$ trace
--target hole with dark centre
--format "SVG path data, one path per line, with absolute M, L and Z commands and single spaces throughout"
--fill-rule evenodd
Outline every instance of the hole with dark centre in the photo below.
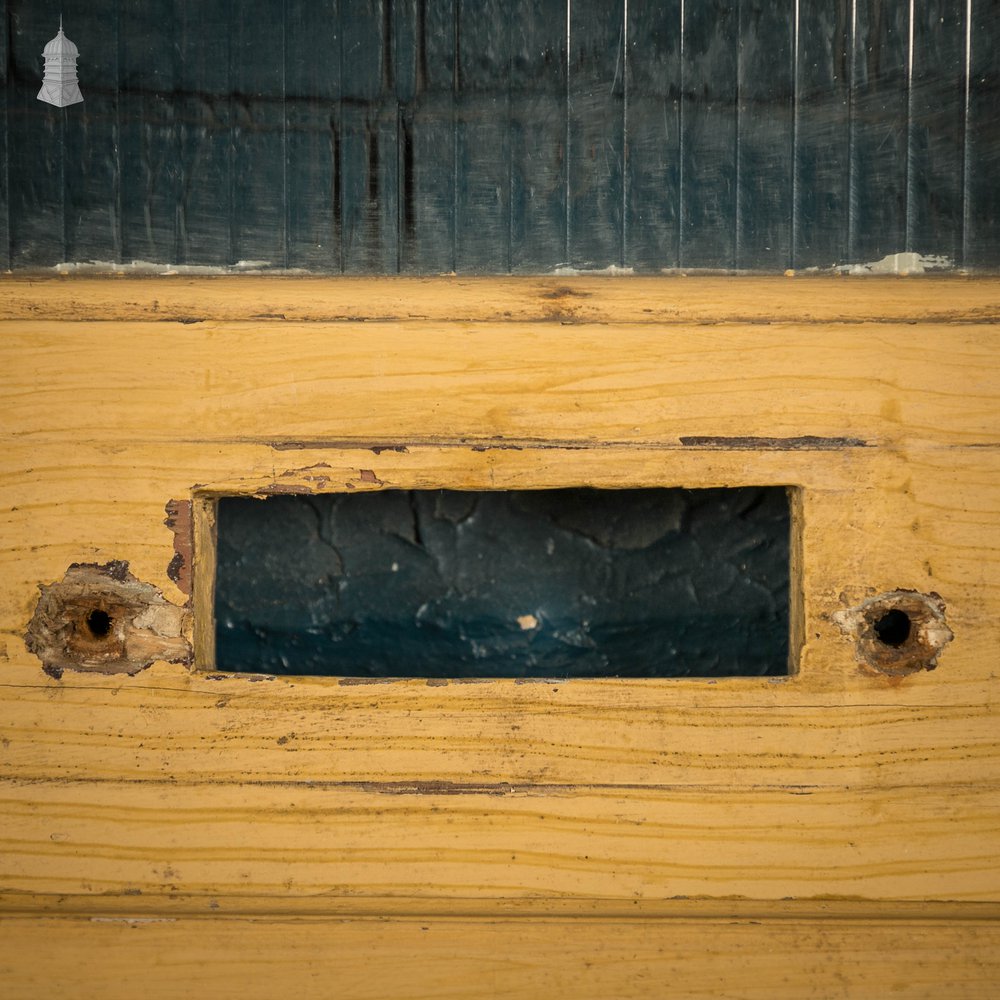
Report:
M 892 609 L 883 614 L 873 625 L 876 636 L 881 643 L 893 647 L 901 647 L 908 639 L 911 632 L 911 619 L 907 613 L 899 609 Z
M 103 639 L 107 638 L 111 631 L 112 625 L 112 618 L 104 611 L 99 609 L 95 609 L 88 614 L 86 618 L 86 625 L 92 637 L 96 639 Z

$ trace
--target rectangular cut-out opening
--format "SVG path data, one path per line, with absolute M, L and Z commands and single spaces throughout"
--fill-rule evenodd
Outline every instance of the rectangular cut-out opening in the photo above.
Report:
M 696 677 L 773 676 L 789 673 L 789 495 L 783 487 L 745 487 L 726 489 L 562 489 L 489 491 L 405 490 L 219 499 L 217 515 L 218 544 L 215 589 L 216 669 L 271 674 L 376 677 Z
M 269 674 L 376 677 L 502 678 L 775 676 L 789 673 L 790 493 L 780 486 L 708 489 L 656 488 L 616 489 L 572 488 L 504 491 L 386 490 L 354 493 L 221 498 L 217 510 L 217 560 L 214 603 L 216 669 Z

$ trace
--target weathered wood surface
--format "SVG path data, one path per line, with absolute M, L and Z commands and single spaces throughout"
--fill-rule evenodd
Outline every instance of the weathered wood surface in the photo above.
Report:
M 997 323 L 1000 318 L 1000 280 L 927 275 L 914 280 L 835 278 L 808 275 L 763 277 L 739 280 L 707 276 L 674 278 L 546 277 L 512 280 L 485 277 L 371 278 L 270 277 L 265 281 L 234 277 L 163 276 L 144 278 L 118 276 L 43 278 L 14 274 L 0 276 L 0 319 L 185 322 L 251 320 L 259 326 L 272 327 L 267 321 L 461 321 L 653 324 L 660 326 L 764 323 L 835 324 L 852 323 Z
M 179 957 L 238 936 L 269 970 L 308 996 L 313 966 L 294 962 L 333 926 L 306 922 L 300 944 L 257 948 L 262 936 L 285 937 L 278 915 L 483 914 L 508 907 L 525 918 L 574 906 L 562 923 L 459 923 L 408 980 L 384 956 L 419 949 L 428 922 L 339 922 L 329 961 L 372 972 L 371 995 L 432 995 L 498 985 L 467 970 L 494 968 L 484 951 L 528 956 L 505 988 L 510 995 L 560 994 L 547 977 L 563 962 L 564 995 L 658 995 L 665 977 L 679 977 L 677 995 L 719 992 L 719 974 L 735 995 L 801 996 L 818 963 L 847 977 L 813 979 L 817 996 L 883 996 L 886 980 L 913 996 L 991 996 L 997 989 L 995 910 L 1000 898 L 997 669 L 1000 661 L 1000 481 L 999 282 L 879 280 L 442 281 L 56 281 L 0 283 L 0 761 L 0 906 L 10 914 L 1 963 L 17 997 L 62 980 L 86 952 L 107 946 L 121 977 L 104 995 L 131 996 L 130 978 L 151 967 L 149 995 L 192 973 Z M 573 485 L 796 485 L 799 657 L 792 677 L 771 679 L 359 684 L 335 678 L 265 680 L 210 673 L 210 498 L 221 493 L 435 486 L 492 488 Z M 121 560 L 178 606 L 187 600 L 167 571 L 175 551 L 164 505 L 196 496 L 195 668 L 160 662 L 130 678 L 72 671 L 48 678 L 22 640 L 42 583 L 60 581 L 70 563 Z M 942 596 L 953 637 L 934 671 L 889 678 L 864 669 L 832 614 L 899 587 Z M 792 938 L 788 923 L 699 923 L 698 904 L 677 899 L 710 898 L 736 919 L 742 896 L 766 908 L 789 896 L 813 906 Z M 643 924 L 635 960 L 651 978 L 630 978 L 628 924 L 614 921 L 633 907 L 670 907 L 676 922 Z M 955 904 L 928 925 L 904 901 Z M 189 917 L 249 912 L 262 922 L 202 923 Z M 580 955 L 606 954 L 600 978 L 584 980 Z M 845 900 L 835 923 L 821 919 L 827 897 Z M 70 996 L 108 985 L 97 970 Z M 131 915 L 175 920 L 172 924 L 121 924 Z M 734 957 L 725 974 L 710 947 Z
M 620 0 L 490 0 L 266 2 L 242 19 L 225 0 L 202 0 L 196 6 L 153 0 L 127 7 L 104 0 L 7 0 L 2 4 L 0 142 L 5 168 L 0 189 L 0 267 L 20 269 L 84 260 L 229 265 L 242 261 L 329 273 L 540 273 L 562 266 L 658 271 L 678 267 L 773 271 L 867 261 L 903 251 L 940 256 L 955 266 L 992 269 L 1000 265 L 998 66 L 1000 16 L 993 0 L 742 1 Z M 61 17 L 78 50 L 83 103 L 63 110 L 38 101 L 43 49 Z
M 945 995 L 951 1000 L 991 1000 L 1000 971 L 1000 929 L 995 921 L 925 917 L 904 922 L 884 916 L 850 920 L 759 913 L 744 919 L 523 919 L 415 917 L 406 919 L 307 919 L 79 918 L 7 917 L 0 920 L 5 998 L 24 1000 L 53 992 L 80 1000 L 141 996 L 156 1000 L 171 1000 L 186 993 L 271 1000 L 277 984 L 305 1000 L 458 997 L 473 999 L 550 997 L 561 1000 L 740 997 L 749 1000 L 880 1000 L 887 996 L 914 1000 Z M 33 962 L 10 962 L 17 954 L 33 956 Z
M 114 894 L 127 909 L 133 895 L 183 895 L 194 912 L 208 913 L 220 897 L 267 913 L 267 899 L 323 899 L 349 913 L 352 897 L 381 898 L 389 914 L 398 901 L 447 900 L 477 909 L 497 899 L 669 899 L 681 897 L 800 898 L 996 901 L 1000 888 L 995 849 L 1000 816 L 995 785 L 958 782 L 941 785 L 889 787 L 865 775 L 856 785 L 836 789 L 709 786 L 696 787 L 557 785 L 534 782 L 517 787 L 475 780 L 453 784 L 415 781 L 349 783 L 245 780 L 196 783 L 170 774 L 157 779 L 3 782 L 0 803 L 4 814 L 5 906 L 13 909 L 39 895 L 74 897 Z

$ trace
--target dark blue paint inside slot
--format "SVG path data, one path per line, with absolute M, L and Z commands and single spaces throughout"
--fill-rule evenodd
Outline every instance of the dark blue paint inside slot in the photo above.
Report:
M 218 562 L 215 605 L 217 669 L 275 674 L 383 677 L 706 677 L 782 675 L 788 673 L 790 516 L 787 490 L 779 487 L 721 489 L 563 489 L 479 492 L 390 490 L 349 494 L 221 499 L 218 512 Z

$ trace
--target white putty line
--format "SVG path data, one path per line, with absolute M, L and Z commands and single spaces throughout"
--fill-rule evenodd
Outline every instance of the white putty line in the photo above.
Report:
M 837 272 L 852 275 L 909 275 L 954 269 L 954 261 L 945 255 L 926 255 L 913 252 L 900 252 L 887 255 L 880 260 L 874 262 L 838 265 L 833 269 Z
M 605 275 L 633 275 L 635 272 L 633 267 L 624 267 L 612 264 L 604 268 L 576 268 L 568 266 L 559 266 L 548 273 L 555 276 L 582 276 Z
M 314 272 L 299 268 L 287 269 L 272 267 L 269 261 L 241 260 L 234 265 L 226 266 L 169 264 L 138 260 L 127 263 L 120 263 L 108 261 L 64 262 L 55 265 L 51 268 L 59 274 L 82 273 L 106 274 L 209 275 L 253 274 L 306 275 Z
M 329 273 L 301 268 L 273 268 L 268 261 L 244 260 L 228 266 L 173 264 L 136 260 L 126 263 L 93 260 L 84 262 L 62 262 L 51 267 L 57 274 L 188 275 L 284 275 L 288 276 L 325 275 Z M 956 269 L 954 262 L 949 256 L 901 252 L 887 255 L 879 261 L 806 268 L 799 273 L 836 273 L 854 276 L 881 275 L 915 275 Z M 559 266 L 546 273 L 559 277 L 584 276 L 629 276 L 635 274 L 635 268 L 612 265 L 602 268 L 577 268 L 569 266 Z M 723 269 L 687 267 L 683 268 L 662 268 L 659 273 L 667 275 L 729 274 L 759 275 L 765 273 L 749 269 L 736 271 Z

